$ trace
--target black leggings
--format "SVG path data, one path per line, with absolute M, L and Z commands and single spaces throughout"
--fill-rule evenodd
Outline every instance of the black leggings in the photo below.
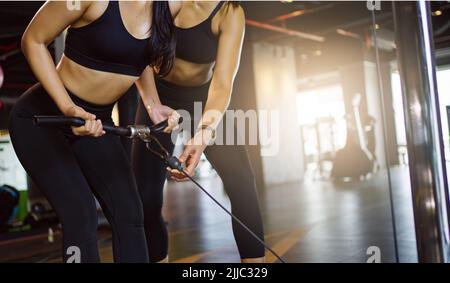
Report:
M 241 145 L 213 145 L 206 148 L 205 155 L 221 178 L 226 192 L 229 197 L 233 213 L 247 225 L 259 236 L 263 238 L 263 228 L 254 177 L 245 146 Z M 166 167 L 158 158 L 146 151 L 144 144 L 140 142 L 134 142 L 132 153 L 132 160 L 139 191 L 144 205 L 144 222 L 150 261 L 155 262 L 164 259 L 168 253 L 168 232 L 162 215 L 163 197 L 163 189 L 166 178 Z M 158 93 L 162 103 L 174 109 L 184 109 L 193 115 L 194 109 L 194 101 L 199 101 L 204 105 L 208 94 L 209 84 L 197 87 L 183 87 L 160 80 L 156 81 Z M 234 235 L 241 258 L 255 258 L 264 256 L 264 246 L 257 242 L 247 231 L 240 227 L 238 223 L 233 220 L 232 225 Z M 152 124 L 144 105 L 140 101 L 136 117 L 136 124 Z M 169 134 L 159 134 L 158 139 L 172 154 L 174 147 Z M 191 128 L 195 128 L 199 116 L 192 120 Z
M 70 256 L 67 252 L 69 247 L 74 246 L 79 248 L 82 262 L 100 262 L 97 241 L 97 211 L 93 194 L 95 195 L 112 227 L 113 235 L 113 253 L 115 262 L 148 262 L 148 256 L 144 230 L 142 206 L 130 164 L 119 138 L 111 135 L 105 135 L 99 138 L 74 136 L 69 127 L 57 129 L 33 126 L 32 116 L 37 114 L 44 115 L 62 115 L 53 101 L 40 84 L 37 84 L 22 95 L 11 112 L 9 129 L 15 151 L 24 168 L 32 179 L 43 192 L 54 209 L 62 225 L 63 233 L 63 257 L 65 263 Z M 94 114 L 106 124 L 112 124 L 111 114 L 113 105 L 100 106 L 91 104 L 71 94 L 73 101 L 85 110 Z

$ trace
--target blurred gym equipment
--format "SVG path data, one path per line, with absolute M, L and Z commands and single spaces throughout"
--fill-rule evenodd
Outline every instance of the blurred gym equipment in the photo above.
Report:
M 374 159 L 372 154 L 367 147 L 366 138 L 361 119 L 360 112 L 361 94 L 356 94 L 352 100 L 353 112 L 347 121 L 347 142 L 343 149 L 337 151 L 336 154 L 333 165 L 332 176 L 335 178 L 354 178 L 358 179 L 362 177 L 366 176 L 374 170 Z

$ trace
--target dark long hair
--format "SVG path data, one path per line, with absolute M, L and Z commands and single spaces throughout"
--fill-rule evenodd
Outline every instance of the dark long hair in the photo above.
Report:
M 168 1 L 153 1 L 152 6 L 152 28 L 150 40 L 150 64 L 157 69 L 157 75 L 162 77 L 168 74 L 172 68 L 175 55 L 176 39 L 176 34 L 172 16 L 170 10 Z

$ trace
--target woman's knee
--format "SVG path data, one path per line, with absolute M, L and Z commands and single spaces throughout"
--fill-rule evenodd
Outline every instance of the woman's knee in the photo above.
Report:
M 76 239 L 78 241 L 88 241 L 96 237 L 97 230 L 98 224 L 97 212 L 95 207 L 91 208 L 85 206 L 81 205 L 76 209 L 67 210 L 57 213 L 62 226 L 63 232 L 65 237 Z
M 153 198 L 155 199 L 145 201 L 143 204 L 144 210 L 143 208 L 145 220 L 148 221 L 158 221 L 162 216 L 162 212 L 163 202 L 162 198 Z
M 152 219 L 157 219 L 160 217 L 163 205 L 163 190 L 164 186 L 165 178 L 152 178 L 152 180 L 158 180 L 156 181 L 152 181 L 148 180 L 145 184 L 141 184 L 140 192 L 140 196 L 142 203 L 144 215 L 146 221 Z
M 116 225 L 125 225 L 135 227 L 143 227 L 144 219 L 143 206 L 141 201 L 137 193 L 135 194 L 127 194 L 127 196 L 123 196 L 119 201 L 121 205 L 117 205 L 115 210 L 111 211 L 113 220 Z
M 225 178 L 221 176 L 221 179 L 223 183 L 225 190 L 231 201 L 235 199 L 248 202 L 256 201 L 258 197 L 257 194 L 256 182 L 253 175 L 247 176 L 240 176 L 239 174 L 233 178 Z

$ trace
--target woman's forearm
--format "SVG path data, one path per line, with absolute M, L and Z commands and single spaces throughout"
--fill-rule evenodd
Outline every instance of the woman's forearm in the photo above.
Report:
M 210 89 L 201 120 L 199 124 L 199 128 L 207 126 L 213 129 L 216 129 L 222 119 L 225 112 L 228 108 L 231 98 L 231 94 L 232 92 L 230 87 L 215 87 L 211 85 Z
M 178 119 L 179 115 L 171 108 L 167 106 L 161 104 L 156 86 L 155 81 L 153 70 L 151 67 L 147 67 L 136 82 L 137 87 L 142 101 L 146 109 L 148 115 L 152 122 L 156 124 L 168 119 L 168 126 L 164 130 L 165 133 L 170 133 L 178 124 Z
M 156 87 L 153 70 L 151 67 L 147 67 L 144 71 L 139 79 L 135 83 L 142 101 L 146 108 L 150 108 L 154 105 L 161 104 L 158 93 Z
M 220 34 L 216 62 L 207 100 L 202 118 L 199 127 L 205 127 L 216 129 L 229 105 L 233 87 L 233 83 L 238 70 L 245 28 L 245 16 L 242 7 L 227 9 L 226 15 L 222 23 Z
M 64 113 L 69 109 L 74 106 L 74 104 L 67 92 L 62 81 L 61 80 L 57 71 L 50 53 L 44 43 L 40 43 L 34 42 L 26 37 L 22 38 L 22 50 L 33 72 L 38 80 L 46 90 L 54 101 L 58 108 Z
M 139 90 L 139 88 L 138 86 L 139 94 L 143 103 L 146 107 L 152 107 L 155 105 L 160 105 L 161 103 L 157 91 L 145 91 Z

